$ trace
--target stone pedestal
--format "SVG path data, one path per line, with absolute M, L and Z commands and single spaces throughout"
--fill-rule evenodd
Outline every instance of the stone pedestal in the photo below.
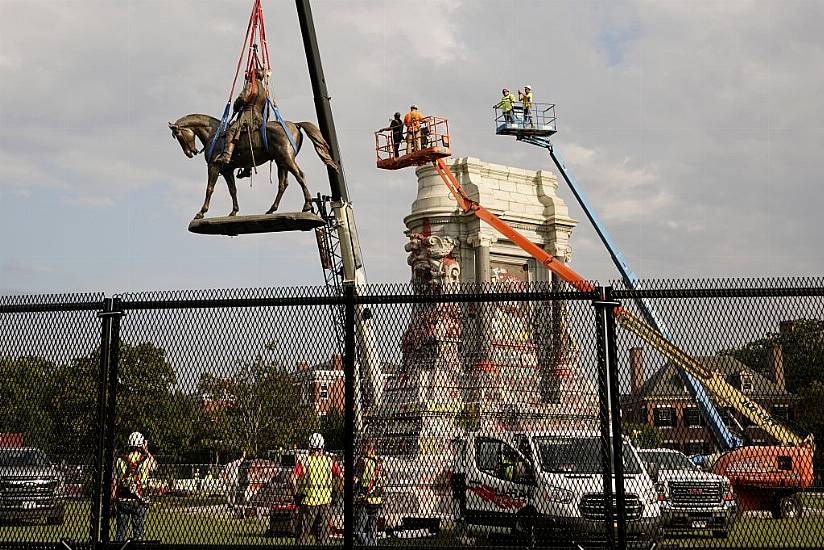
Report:
M 578 348 L 569 328 L 565 304 L 545 302 L 415 304 L 403 338 L 403 372 L 386 387 L 385 425 L 412 422 L 418 435 L 418 450 L 442 454 L 446 440 L 466 429 L 548 429 L 554 427 L 575 429 L 592 426 L 597 414 L 597 388 L 580 368 Z M 528 283 L 552 281 L 551 274 L 522 249 L 471 214 L 463 214 L 433 166 L 417 168 L 418 194 L 405 221 L 412 281 L 418 292 L 453 292 L 459 290 L 449 283 L 482 283 L 484 292 L 516 292 Z M 487 163 L 474 158 L 448 159 L 448 165 L 471 199 L 478 202 L 536 244 L 563 261 L 570 259 L 570 235 L 577 222 L 569 216 L 565 202 L 556 195 L 558 182 L 554 174 L 545 170 L 533 171 Z

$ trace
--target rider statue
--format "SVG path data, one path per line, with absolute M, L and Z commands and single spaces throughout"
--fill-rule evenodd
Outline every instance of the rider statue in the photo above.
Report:
M 233 104 L 234 113 L 240 113 L 237 118 L 228 128 L 225 135 L 225 150 L 215 158 L 215 162 L 221 164 L 228 164 L 231 160 L 232 155 L 238 141 L 242 136 L 244 132 L 248 133 L 251 140 L 251 133 L 258 131 L 263 121 L 263 113 L 268 97 L 268 87 L 265 82 L 266 76 L 265 70 L 261 68 L 254 68 L 247 79 L 243 88 Z M 248 177 L 251 173 L 251 168 L 247 167 L 239 175 L 239 177 Z

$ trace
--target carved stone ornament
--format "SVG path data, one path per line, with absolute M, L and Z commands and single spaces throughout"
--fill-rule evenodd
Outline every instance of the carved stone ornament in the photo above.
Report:
M 418 233 L 409 234 L 410 241 L 404 246 L 409 255 L 406 262 L 412 267 L 412 284 L 440 284 L 457 283 L 460 279 L 460 265 L 453 255 L 457 243 L 453 238 L 446 236 L 425 235 Z

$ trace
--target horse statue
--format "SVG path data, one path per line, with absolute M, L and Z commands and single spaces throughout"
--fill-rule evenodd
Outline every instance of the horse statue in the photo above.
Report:
M 278 191 L 274 202 L 266 213 L 271 214 L 277 210 L 288 184 L 287 179 L 288 173 L 292 173 L 302 187 L 304 198 L 303 212 L 312 211 L 311 195 L 305 182 L 304 174 L 296 162 L 296 154 L 282 126 L 276 122 L 269 122 L 266 126 L 268 149 L 264 147 L 260 129 L 241 138 L 229 163 L 221 164 L 213 162 L 224 147 L 224 139 L 222 135 L 216 140 L 211 157 L 206 159 L 208 170 L 208 179 L 204 204 L 193 219 L 201 219 L 208 210 L 211 197 L 219 175 L 226 180 L 233 206 L 229 216 L 234 216 L 239 210 L 234 169 L 261 165 L 269 161 L 274 161 L 278 171 Z M 204 151 L 206 158 L 210 144 L 220 125 L 219 119 L 203 114 L 189 114 L 168 125 L 186 156 L 191 158 Z M 284 121 L 299 152 L 303 139 L 302 130 L 313 143 L 316 153 L 326 165 L 336 170 L 338 166 L 332 158 L 327 144 L 317 126 L 310 122 L 294 122 Z M 202 147 L 198 151 L 196 139 L 200 141 Z

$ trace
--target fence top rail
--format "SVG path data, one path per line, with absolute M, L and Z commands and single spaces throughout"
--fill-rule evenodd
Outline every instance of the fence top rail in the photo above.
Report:
M 614 289 L 611 296 L 615 299 L 651 298 L 668 299 L 709 298 L 770 298 L 793 297 L 817 297 L 824 296 L 824 287 L 786 287 L 782 288 L 693 288 L 671 289 L 644 289 L 638 290 Z
M 13 295 L 0 296 L 0 313 L 56 312 L 85 311 L 97 311 L 103 308 L 104 293 L 74 293 L 72 294 Z

